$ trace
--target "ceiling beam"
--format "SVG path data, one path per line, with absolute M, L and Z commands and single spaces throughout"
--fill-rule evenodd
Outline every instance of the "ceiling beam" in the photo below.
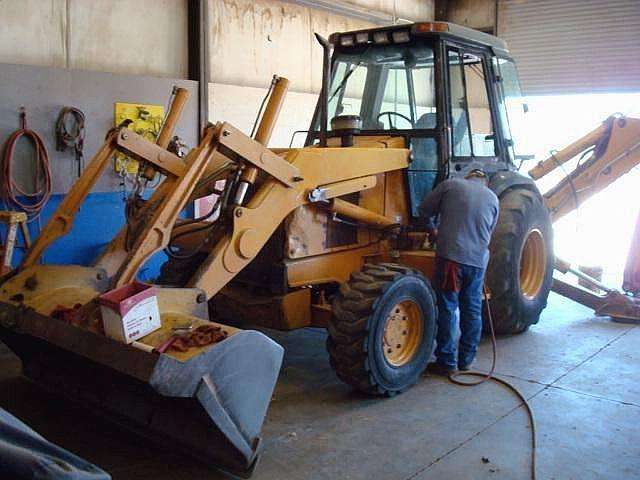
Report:
M 340 0 L 285 0 L 286 2 L 323 10 L 336 14 L 351 17 L 381 25 L 390 25 L 398 22 L 401 19 L 394 18 L 394 14 L 368 9 L 364 7 L 360 7 Z

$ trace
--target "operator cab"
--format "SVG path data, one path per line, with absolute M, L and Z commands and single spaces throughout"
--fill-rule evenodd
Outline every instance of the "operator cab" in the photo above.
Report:
M 505 43 L 496 37 L 446 22 L 428 22 L 334 34 L 329 38 L 334 50 L 331 62 L 330 83 L 327 94 L 328 136 L 344 136 L 345 125 L 350 126 L 349 136 L 402 136 L 411 152 L 412 160 L 407 172 L 412 216 L 418 217 L 417 208 L 422 198 L 440 181 L 449 177 L 462 175 L 474 168 L 481 168 L 491 174 L 501 170 L 513 170 L 516 159 L 511 129 L 521 123 L 524 110 L 514 62 L 509 56 Z M 317 143 L 320 136 L 321 94 L 306 145 Z

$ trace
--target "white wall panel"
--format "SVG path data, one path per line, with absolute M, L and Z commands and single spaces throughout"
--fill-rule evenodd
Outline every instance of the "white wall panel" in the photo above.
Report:
M 268 90 L 264 88 L 246 87 L 211 83 L 209 89 L 210 121 L 228 121 L 245 133 L 250 134 L 254 122 L 261 102 Z M 317 95 L 308 93 L 290 92 L 287 95 L 270 142 L 269 147 L 288 147 L 294 131 L 299 130 L 305 130 L 309 127 L 316 103 Z M 300 146 L 306 136 L 298 133 L 294 146 Z
M 319 89 L 322 50 L 312 34 L 316 32 L 326 36 L 332 32 L 372 27 L 371 23 L 287 2 L 270 0 L 211 0 L 209 4 L 211 82 L 256 87 L 267 87 L 274 73 L 289 78 L 292 90 L 302 92 L 313 92 Z
M 347 4 L 353 4 L 354 6 L 361 7 L 374 11 L 383 12 L 389 14 L 395 14 L 397 18 L 409 19 L 413 21 L 428 20 L 433 19 L 434 0 L 341 0 Z
M 73 68 L 116 73 L 185 78 L 187 74 L 187 1 L 181 0 L 0 0 L 0 63 Z
M 70 42 L 69 55 L 71 68 L 133 74 L 186 78 L 188 65 L 187 12 L 187 0 L 71 0 L 70 5 Z
M 65 35 L 66 23 L 65 0 L 6 0 L 0 2 L 0 63 L 25 64 L 40 66 L 66 67 L 66 42 Z

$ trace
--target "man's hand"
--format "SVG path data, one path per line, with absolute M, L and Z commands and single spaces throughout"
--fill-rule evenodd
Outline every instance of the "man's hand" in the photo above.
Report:
M 435 245 L 437 239 L 438 233 L 438 229 L 436 228 L 430 228 L 429 230 L 428 228 L 427 234 L 429 241 L 431 244 Z

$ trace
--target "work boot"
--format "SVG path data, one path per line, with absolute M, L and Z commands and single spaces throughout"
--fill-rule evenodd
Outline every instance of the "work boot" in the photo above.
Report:
M 463 365 L 459 365 L 458 368 L 459 371 L 469 371 L 471 366 L 471 364 L 465 364 Z
M 457 369 L 453 367 L 436 362 L 429 362 L 425 371 L 431 374 L 441 376 L 447 377 L 451 375 L 456 373 Z

